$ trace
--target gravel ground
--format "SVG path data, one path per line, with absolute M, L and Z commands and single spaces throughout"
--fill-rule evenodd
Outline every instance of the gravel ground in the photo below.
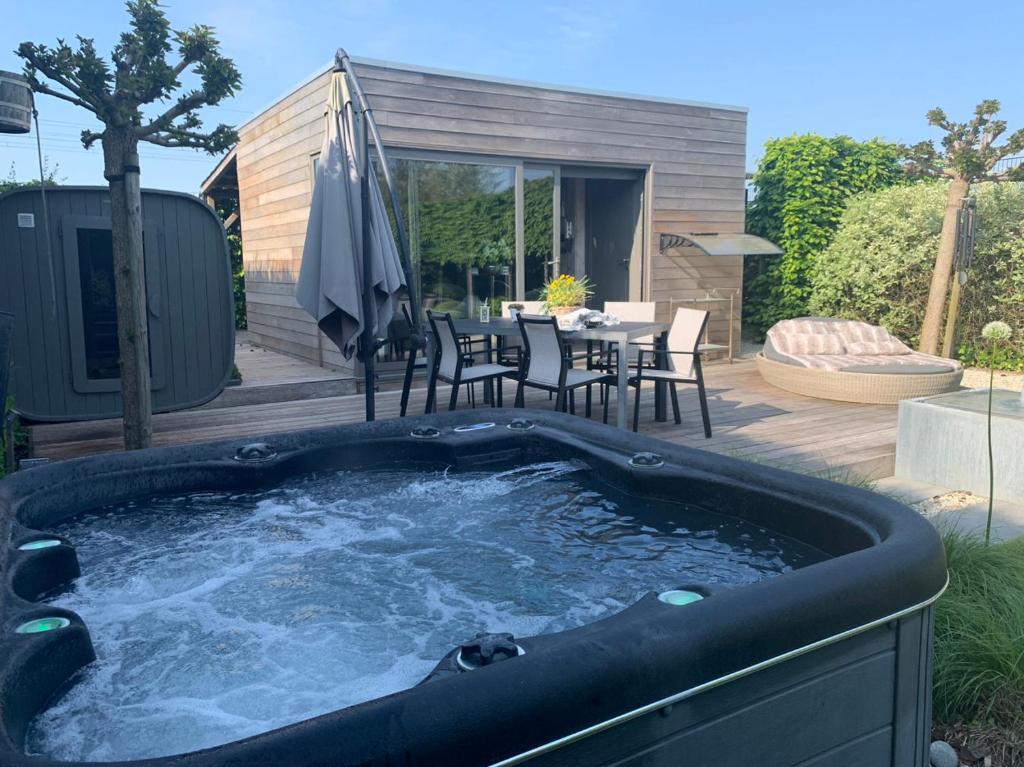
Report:
M 987 498 L 962 490 L 956 490 L 941 495 L 937 495 L 911 505 L 928 518 L 943 512 L 954 511 L 985 502 Z
M 1024 385 L 1024 372 L 996 371 L 994 382 L 996 388 L 1020 391 Z M 964 374 L 961 385 L 968 388 L 987 388 L 989 384 L 989 370 L 977 368 L 966 368 Z

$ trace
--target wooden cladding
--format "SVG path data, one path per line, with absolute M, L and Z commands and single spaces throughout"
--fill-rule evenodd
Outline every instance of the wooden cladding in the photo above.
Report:
M 645 174 L 644 253 L 641 296 L 658 303 L 660 319 L 668 319 L 670 299 L 697 298 L 713 290 L 725 297 L 742 289 L 742 258 L 710 258 L 682 249 L 663 256 L 657 252 L 658 233 L 696 231 L 743 232 L 746 113 L 740 109 L 566 90 L 356 62 L 356 69 L 375 113 L 385 144 L 390 147 L 511 158 L 517 161 L 633 168 Z M 339 353 L 294 302 L 294 286 L 299 270 L 312 184 L 312 158 L 322 142 L 324 104 L 329 72 L 308 82 L 242 127 L 237 155 L 249 328 L 259 343 L 320 364 L 342 365 Z M 715 309 L 710 325 L 711 340 L 724 340 L 728 333 L 726 313 Z

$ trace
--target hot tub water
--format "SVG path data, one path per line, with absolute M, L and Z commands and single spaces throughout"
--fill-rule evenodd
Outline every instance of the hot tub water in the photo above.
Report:
M 458 472 L 398 469 L 327 473 L 293 479 L 270 491 L 242 495 L 200 494 L 125 504 L 81 515 L 55 530 L 75 543 L 83 570 L 72 590 L 50 601 L 80 613 L 90 630 L 98 657 L 55 704 L 34 720 L 27 742 L 29 752 L 63 759 L 114 760 L 179 753 L 227 742 L 404 689 L 421 680 L 444 654 L 479 631 L 507 631 L 523 637 L 580 626 L 622 610 L 643 595 L 693 581 L 747 583 L 821 560 L 820 552 L 747 523 L 690 506 L 645 502 L 613 490 L 580 463 L 552 461 L 496 472 Z

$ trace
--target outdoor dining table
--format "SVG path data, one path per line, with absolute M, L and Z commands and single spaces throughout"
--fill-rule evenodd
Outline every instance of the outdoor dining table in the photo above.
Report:
M 574 331 L 562 331 L 563 338 L 568 341 L 586 341 L 591 348 L 594 342 L 602 342 L 615 345 L 613 351 L 616 356 L 616 370 L 618 395 L 616 399 L 616 425 L 624 429 L 630 428 L 627 418 L 627 398 L 629 369 L 628 362 L 628 343 L 653 335 L 659 348 L 665 348 L 670 323 L 660 322 L 622 322 L 616 325 L 584 328 Z M 462 335 L 507 338 L 520 336 L 520 328 L 515 320 L 504 318 L 493 318 L 487 322 L 469 318 L 454 320 L 456 332 Z M 655 415 L 657 420 L 663 421 L 667 419 L 666 396 L 666 384 L 657 382 L 655 396 Z M 660 364 L 664 363 L 664 355 L 659 355 Z

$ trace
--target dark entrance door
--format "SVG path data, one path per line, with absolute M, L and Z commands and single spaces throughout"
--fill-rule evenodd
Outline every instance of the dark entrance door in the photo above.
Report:
M 626 301 L 630 299 L 630 264 L 637 251 L 635 247 L 641 206 L 641 183 L 637 180 L 601 179 L 586 179 L 585 231 L 586 241 L 586 272 L 595 286 L 594 294 L 590 302 L 592 308 L 601 309 L 606 301 Z

